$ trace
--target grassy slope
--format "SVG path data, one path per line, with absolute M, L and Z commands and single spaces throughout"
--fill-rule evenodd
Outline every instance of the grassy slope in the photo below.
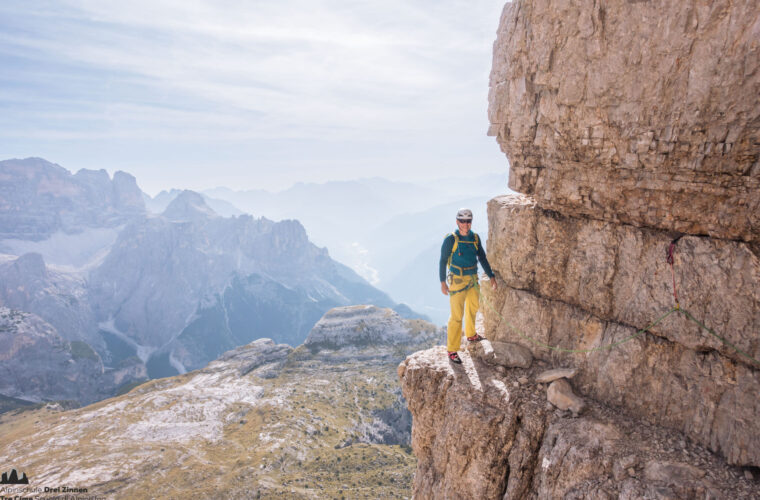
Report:
M 56 413 L 41 409 L 0 416 L 0 456 L 14 457 L 15 466 L 28 473 L 32 486 L 59 486 L 44 481 L 64 477 L 68 486 L 90 488 L 90 492 L 121 498 L 341 498 L 408 498 L 416 459 L 403 447 L 361 443 L 355 427 L 363 420 L 371 419 L 370 411 L 390 406 L 397 397 L 396 363 L 346 362 L 338 364 L 323 363 L 302 352 L 293 355 L 275 378 L 258 378 L 255 371 L 245 377 L 264 389 L 256 405 L 231 402 L 224 410 L 223 437 L 217 441 L 198 439 L 183 442 L 174 440 L 120 440 L 111 438 L 141 420 L 141 397 L 189 382 L 195 373 L 148 382 L 128 394 L 76 410 Z M 93 414 L 115 405 L 124 405 L 117 418 L 91 418 Z M 96 471 L 109 468 L 108 480 L 98 481 Z M 51 446 L 53 440 L 64 446 Z

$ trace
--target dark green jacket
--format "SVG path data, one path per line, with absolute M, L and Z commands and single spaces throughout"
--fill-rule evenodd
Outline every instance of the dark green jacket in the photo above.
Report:
M 473 274 L 477 274 L 477 262 L 479 261 L 486 275 L 492 278 L 494 275 L 487 259 L 483 245 L 483 241 L 478 236 L 478 247 L 476 252 L 474 248 L 475 232 L 469 231 L 466 237 L 461 236 L 457 228 L 456 233 L 460 240 L 455 255 L 451 255 L 455 240 L 454 235 L 450 233 L 444 240 L 441 249 L 441 255 L 439 265 L 439 276 L 441 283 L 446 280 L 447 269 L 446 269 L 449 257 L 452 257 L 452 264 L 461 268 L 472 268 L 464 271 L 463 275 Z M 454 274 L 459 274 L 458 270 L 454 269 Z

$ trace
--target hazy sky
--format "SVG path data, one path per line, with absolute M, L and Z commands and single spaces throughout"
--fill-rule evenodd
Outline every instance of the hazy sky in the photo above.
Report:
M 200 189 L 223 185 L 235 188 L 283 188 L 295 182 L 380 176 L 395 179 L 412 179 L 507 171 L 507 161 L 493 138 L 487 137 L 487 97 L 492 45 L 504 0 L 240 1 L 198 0 L 63 0 L 57 1 L 1 0 L 0 13 L 0 159 L 40 156 L 74 171 L 83 168 L 123 169 L 135 175 L 141 187 L 152 194 L 169 187 Z

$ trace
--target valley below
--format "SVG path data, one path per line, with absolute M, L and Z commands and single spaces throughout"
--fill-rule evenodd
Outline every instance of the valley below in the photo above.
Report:
M 59 404 L 49 403 L 33 409 L 10 411 L 0 417 L 0 463 L 11 464 L 29 476 L 28 492 L 44 487 L 86 489 L 87 495 L 120 498 L 408 498 L 416 462 L 410 447 L 411 417 L 402 398 L 396 372 L 397 363 L 414 350 L 431 346 L 441 334 L 432 324 L 418 320 L 404 320 L 392 311 L 366 305 L 333 309 L 316 325 L 303 345 L 295 348 L 263 338 L 228 352 L 198 371 L 146 382 L 126 394 L 67 412 Z

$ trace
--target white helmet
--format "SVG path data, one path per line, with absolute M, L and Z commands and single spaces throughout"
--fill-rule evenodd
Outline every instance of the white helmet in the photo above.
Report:
M 472 211 L 470 209 L 466 208 L 462 208 L 457 211 L 456 218 L 458 220 L 464 220 L 471 221 L 473 217 Z

